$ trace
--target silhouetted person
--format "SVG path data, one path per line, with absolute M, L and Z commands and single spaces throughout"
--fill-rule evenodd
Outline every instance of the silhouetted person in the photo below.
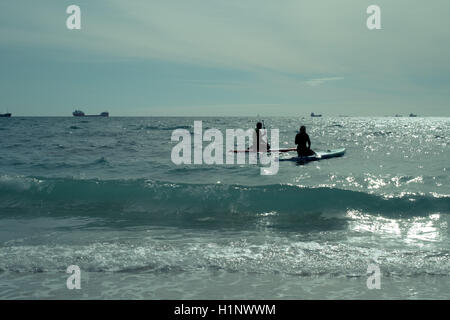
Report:
M 267 136 L 265 132 L 261 131 L 263 128 L 263 124 L 259 121 L 256 125 L 255 132 L 253 138 L 254 143 L 251 149 L 256 152 L 263 152 L 268 151 L 270 150 L 270 146 L 267 142 Z
M 311 143 L 309 136 L 306 132 L 306 130 L 305 126 L 301 126 L 300 128 L 300 132 L 296 135 L 295 139 L 295 143 L 297 146 L 297 152 L 299 157 L 304 156 L 308 156 L 316 154 L 310 149 Z

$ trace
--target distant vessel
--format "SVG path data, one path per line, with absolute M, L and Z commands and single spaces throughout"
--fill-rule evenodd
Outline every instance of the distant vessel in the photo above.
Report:
M 12 114 L 10 113 L 6 113 L 4 114 L 0 114 L 0 117 L 11 117 Z
M 321 114 L 317 114 L 317 115 L 313 113 L 315 112 L 312 112 L 311 115 L 311 117 L 322 117 L 322 115 Z
M 402 115 L 396 114 L 395 117 L 402 117 Z
M 78 117 L 109 117 L 109 113 L 107 112 L 103 112 L 98 115 L 84 115 L 86 114 L 82 111 L 80 110 L 76 110 L 73 112 L 73 116 Z
M 409 117 L 417 117 L 417 115 L 412 113 L 411 113 L 410 112 Z

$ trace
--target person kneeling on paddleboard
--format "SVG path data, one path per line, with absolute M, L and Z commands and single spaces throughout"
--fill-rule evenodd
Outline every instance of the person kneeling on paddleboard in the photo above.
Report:
M 300 128 L 300 132 L 296 135 L 295 140 L 295 144 L 297 145 L 297 149 L 298 157 L 315 155 L 314 154 L 316 153 L 314 151 L 310 149 L 311 143 L 309 136 L 306 132 L 306 130 L 305 126 L 301 126 Z

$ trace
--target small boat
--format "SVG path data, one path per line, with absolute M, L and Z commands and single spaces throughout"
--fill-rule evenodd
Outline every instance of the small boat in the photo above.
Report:
M 0 114 L 0 117 L 11 117 L 12 114 L 10 113 L 6 113 L 4 114 Z
M 322 117 L 322 115 L 321 114 L 317 114 L 317 115 L 313 113 L 315 112 L 312 112 L 311 115 L 311 117 Z
M 417 117 L 417 115 L 412 113 L 411 113 L 410 112 L 409 117 Z
M 73 116 L 78 117 L 109 117 L 109 113 L 107 112 L 103 112 L 98 115 L 86 115 L 83 111 L 79 110 L 75 110 L 73 113 Z

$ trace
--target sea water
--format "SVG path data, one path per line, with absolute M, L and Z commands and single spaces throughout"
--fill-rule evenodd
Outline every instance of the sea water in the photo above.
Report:
M 264 119 L 267 128 L 279 128 L 280 148 L 294 147 L 294 138 L 300 125 L 305 125 L 312 141 L 312 150 L 322 150 L 346 147 L 346 156 L 309 163 L 281 162 L 278 175 L 262 176 L 258 165 L 176 165 L 171 162 L 171 151 L 176 143 L 171 141 L 172 130 L 183 128 L 193 132 L 194 120 L 203 120 L 203 129 L 246 129 L 255 127 L 256 118 L 178 118 L 174 117 L 160 118 L 62 118 L 14 117 L 0 120 L 0 299 L 101 299 L 105 298 L 128 299 L 335 299 L 450 298 L 450 243 L 449 236 L 450 208 L 450 118 L 367 118 L 341 117 L 307 118 L 297 117 Z M 70 264 L 80 267 L 81 289 L 68 290 L 66 283 Z M 380 269 L 380 289 L 369 289 L 367 285 L 369 265 Z

